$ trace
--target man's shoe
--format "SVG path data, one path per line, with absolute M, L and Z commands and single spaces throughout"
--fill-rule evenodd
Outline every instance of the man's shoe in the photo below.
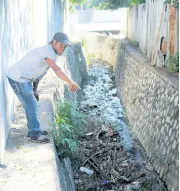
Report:
M 51 141 L 46 137 L 40 136 L 38 137 L 31 137 L 30 141 L 31 140 L 33 142 L 44 144 L 48 143 Z
M 40 133 L 42 135 L 47 135 L 49 133 L 46 131 L 41 130 Z M 31 137 L 30 132 L 28 132 L 27 137 Z

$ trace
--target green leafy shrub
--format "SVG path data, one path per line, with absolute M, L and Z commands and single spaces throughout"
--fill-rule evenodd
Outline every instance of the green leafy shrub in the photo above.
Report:
M 55 130 L 54 134 L 55 138 L 55 143 L 57 150 L 58 155 L 60 158 L 64 158 L 68 156 L 71 156 L 73 152 L 77 149 L 79 141 L 78 140 L 79 136 L 83 133 L 83 128 L 86 123 L 84 120 L 84 116 L 77 110 L 77 103 L 70 101 L 63 101 L 65 102 L 59 101 L 57 104 L 57 108 L 55 124 Z
M 91 0 L 89 4 L 89 7 L 92 8 L 92 7 L 98 9 L 107 10 L 105 9 L 115 10 L 122 7 L 130 7 L 132 5 L 136 4 L 140 4 L 145 3 L 145 0 Z
M 179 0 L 173 0 L 172 5 L 175 9 L 179 10 Z M 171 2 L 171 0 L 167 0 L 164 2 L 170 4 Z
M 87 46 L 87 42 L 85 38 L 82 38 L 81 40 L 82 46 L 86 48 Z
M 166 62 L 167 67 L 169 72 L 174 73 L 175 73 L 179 71 L 179 52 L 178 50 L 175 56 L 169 56 L 169 57 Z
M 138 47 L 139 47 L 139 42 L 135 41 L 132 41 L 132 44 Z
M 81 4 L 85 3 L 86 0 L 70 0 L 70 3 L 73 4 Z
M 145 3 L 147 1 L 143 0 L 132 0 L 131 3 L 132 5 Z
M 89 66 L 91 64 L 91 60 L 96 58 L 96 55 L 92 53 L 90 53 L 88 49 L 87 40 L 84 38 L 82 38 L 81 41 L 82 46 L 84 51 L 87 63 Z

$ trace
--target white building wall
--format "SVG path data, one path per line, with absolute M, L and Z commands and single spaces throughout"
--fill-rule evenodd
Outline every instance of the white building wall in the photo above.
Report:
M 156 53 L 157 55 L 157 59 L 155 62 L 156 65 L 162 67 L 162 65 L 158 63 L 160 60 L 158 57 L 158 52 L 160 52 L 160 45 L 161 39 L 163 36 L 169 48 L 169 35 L 170 31 L 169 26 L 169 4 L 164 4 L 164 1 L 160 0 L 152 1 L 146 0 L 145 4 L 136 5 L 128 9 L 128 30 L 127 28 L 128 33 L 127 37 L 131 40 L 133 41 L 137 41 L 139 43 L 139 47 L 151 60 L 152 62 L 152 56 L 153 58 Z M 178 40 L 179 36 L 177 31 L 176 33 L 174 45 L 175 44 L 179 41 Z M 177 15 L 176 24 L 177 29 L 178 27 L 178 17 Z M 167 54 L 169 54 L 169 49 L 167 48 Z M 178 48 L 177 47 L 176 45 L 176 51 Z
M 6 76 L 7 71 L 9 67 L 10 67 L 31 49 L 36 47 L 45 45 L 49 41 L 51 40 L 55 32 L 63 31 L 64 19 L 64 0 L 43 0 L 39 1 L 35 0 L 0 0 L 0 53 L 0 161 L 2 161 L 4 150 L 10 127 L 10 124 L 13 116 L 14 100 L 14 95 L 8 83 Z
M 120 9 L 112 11 L 110 10 L 83 10 L 77 11 L 74 13 L 70 13 L 69 18 L 69 23 L 72 24 L 76 24 L 74 23 L 81 24 L 91 22 L 117 22 L 122 20 L 121 16 L 122 10 Z

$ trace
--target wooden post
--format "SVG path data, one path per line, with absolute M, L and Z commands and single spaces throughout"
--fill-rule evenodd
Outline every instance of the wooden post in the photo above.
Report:
M 151 43 L 150 44 L 151 40 L 151 16 L 152 4 L 153 4 L 151 0 L 148 2 L 148 25 L 147 36 L 148 34 L 146 45 L 147 43 L 147 56 L 151 57 L 149 56 L 152 54 L 148 51 L 150 51 Z
M 176 50 L 179 50 L 179 11 L 176 11 Z
M 173 0 L 171 0 L 171 2 L 169 8 L 169 45 L 168 50 L 169 48 L 169 54 L 170 56 L 174 56 L 175 52 L 176 40 L 176 10 L 173 6 Z

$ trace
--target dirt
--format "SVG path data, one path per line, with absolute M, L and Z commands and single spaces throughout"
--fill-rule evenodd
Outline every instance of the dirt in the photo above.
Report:
M 77 191 L 129 191 L 133 190 L 146 191 L 164 191 L 167 189 L 154 170 L 147 158 L 144 151 L 139 143 L 130 135 L 128 125 L 128 119 L 121 102 L 118 97 L 114 77 L 111 66 L 103 62 L 94 60 L 89 67 L 89 75 L 88 80 L 84 83 L 81 94 L 79 92 L 79 110 L 86 115 L 87 126 L 83 134 L 79 140 L 79 146 L 77 150 L 73 155 L 73 163 L 74 179 Z M 80 167 L 85 167 L 87 170 L 91 170 L 92 174 L 87 171 L 87 173 L 80 170 Z

